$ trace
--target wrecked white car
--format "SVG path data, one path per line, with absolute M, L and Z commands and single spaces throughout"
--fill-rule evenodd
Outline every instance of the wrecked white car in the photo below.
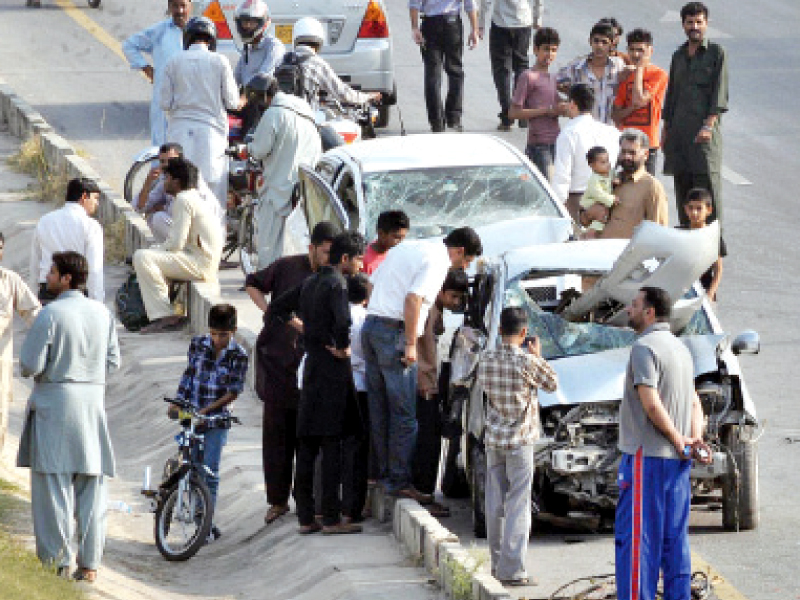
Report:
M 499 312 L 506 306 L 520 306 L 527 312 L 530 334 L 540 337 L 543 355 L 559 374 L 559 391 L 539 394 L 542 436 L 535 450 L 534 509 L 543 518 L 591 514 L 611 521 L 617 498 L 618 436 L 618 408 L 623 395 L 625 371 L 635 333 L 628 328 L 625 308 L 644 284 L 664 288 L 675 301 L 670 327 L 693 353 L 695 381 L 706 418 L 705 439 L 714 451 L 711 465 L 694 464 L 692 471 L 694 501 L 722 502 L 722 525 L 729 530 L 754 529 L 758 522 L 758 484 L 757 437 L 759 422 L 736 356 L 759 351 L 758 334 L 746 331 L 732 340 L 724 332 L 697 279 L 717 258 L 719 232 L 716 224 L 697 231 L 675 230 L 647 222 L 638 227 L 632 240 L 598 240 L 541 245 L 512 251 L 479 264 L 463 326 L 454 335 L 449 354 L 448 423 L 451 435 L 459 432 L 460 461 L 447 461 L 450 472 L 462 464 L 471 491 L 476 535 L 486 535 L 483 511 L 485 460 L 483 444 L 484 395 L 474 379 L 480 351 L 498 343 Z M 451 485 L 459 477 L 445 472 L 445 481 Z

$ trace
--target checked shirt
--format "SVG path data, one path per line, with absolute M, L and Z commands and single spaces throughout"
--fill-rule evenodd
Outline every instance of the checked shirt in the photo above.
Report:
M 499 348 L 485 351 L 482 355 L 479 364 L 477 377 L 487 398 L 485 433 L 485 445 L 506 450 L 532 444 L 539 436 L 539 427 L 537 389 L 541 388 L 549 392 L 555 391 L 557 387 L 557 375 L 545 360 L 518 347 L 505 344 L 501 344 Z
M 229 392 L 240 394 L 244 388 L 248 362 L 247 352 L 234 340 L 221 352 L 217 360 L 215 360 L 210 334 L 192 338 L 188 353 L 188 364 L 180 382 L 176 397 L 181 400 L 190 402 L 201 409 L 211 404 Z

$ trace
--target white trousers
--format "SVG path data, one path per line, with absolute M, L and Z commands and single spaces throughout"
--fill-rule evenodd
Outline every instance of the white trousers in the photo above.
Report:
M 97 570 L 101 561 L 105 542 L 106 524 L 106 488 L 103 476 L 63 473 L 41 473 L 31 470 L 31 503 L 37 556 L 44 565 L 57 567 L 70 567 L 73 555 L 70 543 L 74 533 L 74 525 L 77 521 L 77 540 L 78 544 L 77 561 L 78 566 L 86 569 Z
M 518 579 L 527 577 L 525 562 L 531 525 L 531 492 L 534 470 L 534 445 L 527 445 L 510 450 L 502 450 L 487 446 L 487 476 L 485 496 L 487 535 L 491 553 L 492 573 L 500 580 Z
M 228 143 L 227 134 L 209 125 L 190 120 L 173 119 L 169 123 L 167 134 L 167 141 L 180 143 L 184 150 L 184 156 L 197 167 L 212 192 L 216 197 L 224 211 L 227 205 L 227 197 L 229 162 L 225 152 Z
M 262 197 L 256 210 L 257 229 L 258 269 L 264 269 L 283 255 L 286 227 L 286 221 L 291 209 L 291 205 L 276 211 L 274 203 Z
M 209 280 L 207 277 L 208 267 L 186 252 L 171 252 L 155 249 L 140 249 L 134 253 L 133 262 L 148 317 L 151 321 L 172 315 L 173 311 L 169 299 L 169 288 L 167 280 L 171 279 L 184 281 Z

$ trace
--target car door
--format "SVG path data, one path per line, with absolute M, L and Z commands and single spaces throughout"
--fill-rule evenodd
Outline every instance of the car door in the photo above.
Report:
M 302 204 L 302 209 L 310 233 L 320 221 L 328 221 L 333 223 L 342 231 L 348 230 L 350 226 L 350 221 L 344 208 L 331 187 L 319 174 L 304 166 L 300 166 L 299 173 L 300 196 Z

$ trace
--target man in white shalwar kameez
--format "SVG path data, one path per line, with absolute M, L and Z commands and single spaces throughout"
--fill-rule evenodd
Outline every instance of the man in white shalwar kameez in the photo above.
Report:
M 0 267 L 0 451 L 3 447 L 8 421 L 8 411 L 12 398 L 13 370 L 13 317 L 15 313 L 24 319 L 30 325 L 40 309 L 40 304 L 36 296 L 19 275 L 13 271 Z M 0 232 L 0 261 L 3 257 L 4 245 L 4 236 Z
M 105 542 L 106 495 L 105 478 L 113 476 L 115 470 L 113 450 L 107 426 L 104 402 L 106 374 L 119 368 L 120 356 L 114 317 L 101 302 L 85 297 L 81 290 L 86 285 L 88 266 L 86 259 L 75 251 L 54 253 L 52 266 L 47 278 L 48 289 L 58 297 L 41 311 L 31 327 L 20 352 L 21 375 L 34 378 L 34 386 L 28 403 L 16 466 L 31 468 L 31 503 L 37 556 L 46 565 L 57 568 L 62 574 L 69 570 L 72 560 L 71 541 L 76 520 L 78 542 L 76 579 L 92 582 L 96 578 Z
M 192 11 L 190 0 L 168 0 L 169 18 L 131 36 L 122 45 L 123 52 L 132 69 L 141 71 L 153 85 L 153 93 L 150 110 L 151 144 L 159 147 L 166 142 L 167 119 L 161 107 L 159 94 L 165 65 L 171 57 L 183 51 L 183 29 Z M 152 61 L 151 65 L 147 60 L 144 54 L 150 54 Z
M 228 122 L 226 109 L 237 109 L 240 105 L 240 98 L 230 64 L 226 58 L 214 52 L 216 45 L 216 30 L 214 24 L 206 17 L 193 17 L 184 27 L 184 46 L 187 50 L 174 56 L 166 64 L 160 90 L 160 103 L 168 118 L 167 141 L 179 143 L 184 148 L 184 156 L 198 167 L 203 177 L 223 208 L 227 206 L 228 158 L 225 154 L 228 142 Z

